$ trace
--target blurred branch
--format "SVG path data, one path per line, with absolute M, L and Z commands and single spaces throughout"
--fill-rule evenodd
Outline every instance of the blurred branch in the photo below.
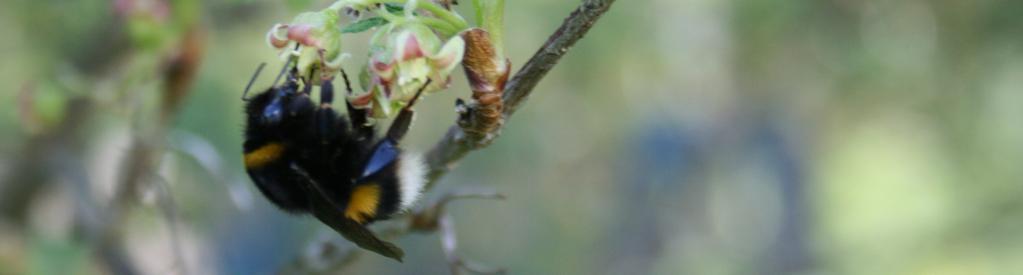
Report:
M 444 210 L 446 204 L 454 200 L 469 198 L 504 199 L 504 196 L 496 192 L 496 190 L 480 191 L 467 190 L 459 192 L 452 192 L 438 200 L 435 204 L 412 216 L 412 221 L 410 227 L 419 231 L 439 231 L 442 247 L 451 272 L 451 274 L 460 274 L 462 270 L 477 274 L 504 274 L 504 269 L 500 268 L 493 268 L 465 259 L 458 254 L 457 241 L 457 235 L 455 229 L 453 217 Z
M 505 86 L 502 98 L 503 102 L 503 114 L 505 121 L 514 113 L 522 102 L 528 97 L 539 82 L 557 63 L 568 51 L 571 47 L 587 33 L 594 24 L 610 7 L 614 0 L 586 0 L 578 7 L 548 39 L 544 44 L 533 56 L 514 76 Z M 456 123 L 427 154 L 427 164 L 429 168 L 427 189 L 435 185 L 436 181 L 452 169 L 465 155 L 474 150 L 480 149 L 489 144 L 489 139 L 494 139 L 501 128 L 495 129 L 494 135 L 468 135 L 465 130 L 473 126 L 461 126 Z
M 443 214 L 438 220 L 442 246 L 452 274 L 460 274 L 462 270 L 468 271 L 472 273 L 481 274 L 505 274 L 504 270 L 500 268 L 493 268 L 462 258 L 457 252 L 457 239 L 452 216 L 449 214 Z
M 173 53 L 167 62 L 163 75 L 164 77 L 164 84 L 162 97 L 161 120 L 165 121 L 171 118 L 178 110 L 190 90 L 205 50 L 205 32 L 199 27 L 193 26 L 185 34 L 177 52 Z
M 171 119 L 177 113 L 179 105 L 188 94 L 189 88 L 194 80 L 204 47 L 202 43 L 204 35 L 199 26 L 192 25 L 178 47 L 179 51 L 171 53 L 166 66 L 161 69 L 163 84 L 160 116 L 151 129 L 141 129 L 133 138 L 131 146 L 121 163 L 121 176 L 116 186 L 114 197 L 105 212 L 104 226 L 99 247 L 101 251 L 123 251 L 123 247 L 121 227 L 124 216 L 132 204 L 137 203 L 140 187 L 146 182 L 156 185 L 157 190 L 161 188 L 160 178 L 155 175 L 161 157 L 166 149 L 165 133 Z M 175 220 L 176 207 L 170 199 L 161 197 L 171 195 L 160 193 L 158 206 L 169 220 L 172 243 L 177 241 Z M 118 270 L 120 274 L 134 274 L 139 272 L 126 261 Z M 180 264 L 184 273 L 185 271 L 179 248 L 176 243 L 171 245 L 174 250 L 176 264 Z M 107 264 L 113 269 L 119 265 Z
M 189 23 L 187 36 L 167 57 L 165 66 L 157 68 L 144 61 L 147 55 L 165 53 L 161 50 L 157 52 L 138 49 L 129 36 L 139 34 L 127 32 L 129 16 L 111 16 L 104 10 L 88 10 L 81 16 L 62 16 L 65 12 L 49 12 L 48 4 L 25 6 L 27 23 L 45 20 L 47 24 L 28 24 L 35 32 L 51 38 L 32 41 L 31 45 L 58 45 L 57 60 L 46 60 L 42 66 L 71 62 L 75 70 L 68 72 L 53 68 L 54 76 L 45 80 L 59 84 L 61 76 L 73 75 L 87 80 L 63 87 L 69 97 L 56 124 L 32 133 L 19 155 L 21 156 L 10 173 L 0 180 L 0 222 L 9 222 L 25 230 L 26 216 L 35 214 L 31 206 L 41 193 L 56 182 L 66 182 L 74 195 L 74 212 L 73 237 L 93 247 L 94 255 L 110 274 L 138 274 L 139 270 L 124 246 L 122 218 L 136 199 L 139 182 L 151 182 L 162 151 L 164 129 L 184 98 L 193 79 L 203 52 L 203 36 L 196 21 L 181 17 L 182 22 Z M 117 81 L 121 75 L 138 76 L 146 81 L 157 75 L 164 83 L 160 120 L 155 123 L 140 121 L 139 125 L 150 126 L 156 130 L 134 132 L 134 142 L 122 162 L 121 173 L 114 200 L 107 205 L 97 202 L 91 191 L 91 179 L 87 173 L 85 147 L 89 125 L 96 117 L 114 107 L 109 105 L 123 102 L 106 102 L 97 90 L 104 89 L 103 83 L 110 80 Z M 35 122 L 30 104 L 31 93 L 21 96 L 23 122 Z M 169 224 L 175 223 L 173 203 L 162 199 L 159 206 L 167 215 Z M 161 35 L 171 35 L 169 23 L 145 30 Z M 172 226 L 172 244 L 176 254 L 180 254 L 180 248 L 176 246 L 177 232 Z M 64 32 L 69 23 L 77 24 L 72 35 Z M 125 65 L 143 64 L 144 69 L 130 67 Z M 148 96 L 147 92 L 137 92 L 140 97 Z M 129 87 L 131 92 L 139 91 L 138 87 Z M 136 116 L 142 120 L 151 116 Z
M 411 216 L 411 221 L 410 228 L 420 231 L 436 231 L 439 227 L 439 222 L 444 214 L 446 205 L 452 201 L 456 200 L 472 198 L 481 199 L 505 199 L 505 196 L 492 189 L 479 189 L 463 187 L 451 191 L 443 196 L 435 202 L 431 204 L 431 207 L 427 207 L 419 211 L 414 215 Z
M 173 266 L 178 274 L 191 274 L 188 269 L 185 263 L 184 251 L 182 246 L 181 235 L 178 229 L 178 208 L 170 189 L 170 182 L 166 179 L 158 175 L 152 175 L 156 183 L 156 197 L 157 203 L 167 223 L 167 227 L 169 235 L 169 243 L 173 257 Z
M 375 235 L 364 227 L 355 225 L 358 228 L 334 228 L 340 226 L 345 226 L 345 220 L 326 220 L 317 213 L 317 217 L 341 234 L 368 234 L 372 236 L 354 236 L 357 240 L 352 240 L 352 236 L 346 235 L 345 238 L 351 241 L 340 246 L 328 240 L 313 242 L 308 249 L 309 253 L 301 255 L 277 272 L 281 274 L 302 274 L 337 273 L 355 260 L 364 249 L 370 250 L 382 255 L 400 260 L 401 255 L 393 255 L 389 253 L 404 253 L 391 244 L 379 239 L 393 239 L 414 232 L 424 233 L 439 231 L 446 258 L 454 274 L 458 274 L 460 269 L 476 273 L 501 274 L 504 270 L 491 268 L 464 259 L 458 256 L 453 223 L 453 218 L 444 211 L 447 204 L 456 200 L 473 198 L 482 199 L 505 199 L 503 195 L 490 188 L 475 188 L 463 187 L 458 189 L 452 190 L 431 203 L 415 211 L 401 224 L 377 230 Z M 324 202 L 314 199 L 314 204 Z M 387 251 L 392 247 L 396 252 Z M 357 250 L 356 245 L 363 248 Z M 331 219 L 329 215 L 325 218 Z
M 54 175 L 46 171 L 52 171 L 56 164 L 46 157 L 52 155 L 66 155 L 81 151 L 82 143 L 79 137 L 83 134 L 84 126 L 91 117 L 94 109 L 94 103 L 86 97 L 78 96 L 70 99 L 65 110 L 65 115 L 57 126 L 34 136 L 29 139 L 19 155 L 24 157 L 17 161 L 0 185 L 0 216 L 4 221 L 19 225 L 24 224 L 28 208 L 37 193 L 46 186 Z

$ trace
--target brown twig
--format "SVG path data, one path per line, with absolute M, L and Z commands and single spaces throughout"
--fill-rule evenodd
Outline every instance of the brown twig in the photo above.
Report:
M 615 0 L 586 0 L 578 7 L 548 39 L 545 43 L 505 86 L 503 94 L 503 114 L 505 122 L 516 110 L 519 106 L 532 92 L 541 79 L 547 74 L 578 40 L 582 38 L 602 15 L 607 11 Z M 468 134 L 464 128 L 456 123 L 427 154 L 427 164 L 429 168 L 427 189 L 431 188 L 436 182 L 440 178 L 452 169 L 468 152 L 482 148 L 490 143 L 480 140 L 489 137 L 472 134 Z

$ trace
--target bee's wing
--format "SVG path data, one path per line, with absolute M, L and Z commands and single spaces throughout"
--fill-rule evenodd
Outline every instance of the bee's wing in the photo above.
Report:
M 369 250 L 386 257 L 394 259 L 401 263 L 404 253 L 402 249 L 391 243 L 380 239 L 370 230 L 363 225 L 346 218 L 343 211 L 336 211 L 334 207 L 322 196 L 310 196 L 312 211 L 315 217 L 339 233 L 346 239 L 354 243 L 361 248 Z
M 396 143 L 389 138 L 385 138 L 376 145 L 374 150 L 360 174 L 360 178 L 367 178 L 379 172 L 389 165 L 397 161 L 401 152 Z

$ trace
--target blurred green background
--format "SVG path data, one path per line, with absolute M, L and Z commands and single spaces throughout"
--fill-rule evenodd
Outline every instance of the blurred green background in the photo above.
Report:
M 462 257 L 521 274 L 1020 274 L 1023 262 L 1023 1 L 693 0 L 619 1 L 538 87 L 491 147 L 470 154 L 431 194 L 466 186 L 492 186 L 509 197 L 505 201 L 469 200 L 451 206 Z M 273 23 L 289 21 L 298 12 L 325 8 L 327 1 L 12 0 L 0 3 L 0 145 L 0 274 L 97 274 L 120 272 L 110 256 L 119 253 L 144 274 L 266 274 L 275 272 L 309 250 L 310 243 L 339 238 L 312 218 L 284 215 L 254 190 L 241 165 L 242 89 L 260 61 L 277 69 L 276 51 L 265 45 L 264 34 Z M 522 65 L 580 1 L 517 0 L 506 2 L 507 51 L 515 69 Z M 358 274 L 441 274 L 449 272 L 436 234 L 412 234 L 396 240 L 408 252 L 404 264 L 366 253 L 340 271 Z M 424 153 L 454 121 L 453 99 L 470 96 L 463 76 L 458 75 L 449 90 L 423 100 L 405 147 Z M 127 203 L 117 204 L 116 183 L 132 176 L 142 183 Z M 365 36 L 345 41 L 350 53 L 365 52 Z M 173 87 L 177 68 L 185 68 L 185 87 Z M 269 86 L 272 73 L 265 73 L 255 87 Z M 138 163 L 151 164 L 151 170 L 129 171 Z M 466 2 L 457 9 L 472 14 Z M 126 206 L 112 215 L 110 206 Z

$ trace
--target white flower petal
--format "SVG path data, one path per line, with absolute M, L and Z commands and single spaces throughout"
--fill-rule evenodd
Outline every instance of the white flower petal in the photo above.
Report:
M 431 65 L 436 69 L 440 70 L 445 76 L 461 63 L 465 50 L 465 41 L 459 36 L 454 36 L 435 54 L 429 57 Z

